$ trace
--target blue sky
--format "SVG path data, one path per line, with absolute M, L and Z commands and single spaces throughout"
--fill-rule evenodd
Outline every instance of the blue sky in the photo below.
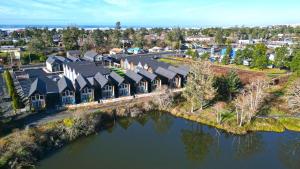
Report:
M 117 21 L 121 21 L 122 25 L 135 26 L 224 26 L 247 25 L 245 26 L 260 25 L 287 24 L 300 24 L 300 0 L 0 0 L 0 24 L 46 24 L 51 25 L 55 24 L 68 25 L 72 24 L 81 25 L 85 24 L 102 25 L 112 25 Z

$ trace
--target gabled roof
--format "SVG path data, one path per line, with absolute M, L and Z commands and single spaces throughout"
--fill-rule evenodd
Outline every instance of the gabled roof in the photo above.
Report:
M 128 70 L 127 70 L 125 74 L 125 76 L 132 80 L 136 83 L 139 83 L 143 78 L 143 77 L 136 73 L 132 71 Z
M 47 92 L 46 85 L 40 78 L 36 78 L 36 80 L 31 84 L 28 96 L 30 97 L 31 96 L 36 92 L 40 93 L 41 94 L 46 94 Z
M 160 67 L 156 69 L 155 72 L 157 74 L 166 78 L 170 80 L 174 78 L 176 75 L 176 73 L 164 68 Z
M 88 83 L 86 79 L 85 79 L 80 73 L 78 77 L 77 75 L 76 81 L 78 85 L 78 89 L 81 90 L 88 85 Z
M 98 72 L 94 77 L 95 81 L 99 83 L 101 87 L 101 88 L 105 86 L 108 82 L 108 78 L 107 80 L 102 74 Z
M 68 53 L 68 54 L 72 56 L 80 56 L 81 53 L 80 50 L 70 50 L 66 52 Z
M 67 66 L 75 70 L 76 73 L 82 74 L 82 76 L 87 77 L 94 77 L 98 72 L 102 74 L 103 75 L 108 75 L 111 71 L 107 68 L 101 65 L 97 65 L 93 62 L 83 61 L 79 61 L 81 62 L 72 62 L 66 63 Z
M 185 70 L 185 69 L 178 67 L 178 68 L 173 66 L 169 66 L 168 69 L 178 74 L 183 76 L 187 76 L 188 75 L 188 71 Z
M 113 71 L 112 71 L 109 76 L 111 79 L 119 85 L 123 83 L 125 79 L 124 78 L 120 76 L 116 73 Z
M 142 75 L 142 76 L 151 81 L 156 80 L 154 79 L 158 76 L 154 74 L 147 71 L 143 69 L 140 69 L 138 72 L 138 74 Z
M 93 61 L 98 54 L 98 53 L 92 50 L 88 51 L 84 54 L 84 59 Z
M 134 65 L 138 65 L 140 62 L 143 66 L 147 64 L 149 66 L 154 70 L 155 70 L 159 67 L 161 67 L 167 69 L 170 65 L 170 64 L 162 62 L 160 62 L 152 58 L 145 56 L 128 56 L 123 59 L 126 59 L 129 63 L 133 63 Z
M 57 85 L 58 84 L 59 93 L 62 93 L 65 89 L 74 90 L 74 87 L 72 83 L 69 79 L 64 76 L 58 81 Z
M 66 57 L 73 62 L 77 62 L 81 61 L 78 57 L 70 55 L 71 56 Z
M 68 62 L 68 59 L 65 58 L 60 56 L 49 56 L 46 61 L 47 63 L 51 64 L 56 63 L 60 64 Z

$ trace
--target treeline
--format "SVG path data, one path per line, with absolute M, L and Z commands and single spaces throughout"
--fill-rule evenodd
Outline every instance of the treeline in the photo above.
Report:
M 12 106 L 15 111 L 20 108 L 21 108 L 21 104 L 20 99 L 18 95 L 15 90 L 15 88 L 12 77 L 9 71 L 7 70 L 6 70 L 3 75 L 6 82 L 7 89 L 10 97 L 11 97 L 12 101 Z
M 275 51 L 274 56 L 275 54 L 274 60 L 269 58 L 267 54 L 268 48 L 263 44 L 257 44 L 255 45 L 248 45 L 245 49 L 237 51 L 233 62 L 238 65 L 242 65 L 245 60 L 249 61 L 250 67 L 254 68 L 263 69 L 267 68 L 269 65 L 273 65 L 278 68 L 284 69 L 288 69 L 299 73 L 300 69 L 300 48 L 289 49 L 289 48 L 285 46 L 276 48 Z M 229 57 L 229 53 L 226 52 L 226 54 L 223 59 L 224 60 Z M 229 64 L 229 61 L 223 61 L 224 64 Z

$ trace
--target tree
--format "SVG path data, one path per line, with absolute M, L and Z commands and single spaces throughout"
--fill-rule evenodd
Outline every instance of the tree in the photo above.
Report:
M 104 32 L 101 30 L 97 29 L 95 30 L 94 30 L 92 34 L 92 38 L 96 47 L 100 47 L 101 48 L 105 47 L 106 44 Z
M 201 60 L 206 61 L 209 59 L 210 55 L 210 53 L 206 52 L 204 53 L 200 56 Z
M 41 38 L 42 37 L 38 37 L 34 36 L 30 41 L 28 45 L 28 50 L 32 53 L 36 54 L 39 53 L 43 53 L 46 47 L 45 43 L 44 42 Z
M 230 64 L 230 58 L 231 60 L 230 56 L 232 51 L 232 47 L 230 46 L 229 45 L 226 49 L 226 52 L 223 58 L 222 59 L 222 64 L 226 65 Z
M 243 86 L 239 77 L 236 71 L 232 70 L 224 76 L 218 77 L 215 79 L 214 86 L 216 88 L 218 95 L 219 99 L 223 100 L 227 100 L 231 101 L 233 97 L 234 96 L 238 93 L 239 93 Z
M 64 45 L 66 50 L 77 50 L 79 47 L 78 42 L 80 34 L 80 30 L 78 28 L 74 27 L 68 27 L 68 28 L 63 30 L 62 34 L 63 38 L 62 37 L 63 43 Z
M 225 106 L 226 108 L 226 103 L 224 102 L 220 102 L 216 103 L 213 107 L 214 113 L 216 116 L 216 120 L 218 124 L 220 124 L 222 120 L 222 115 L 224 112 Z
M 253 58 L 252 66 L 260 69 L 264 69 L 267 68 L 268 64 L 267 52 L 267 48 L 266 45 L 261 43 L 262 44 L 257 44 L 254 49 Z
M 291 62 L 290 67 L 292 71 L 298 73 L 296 74 L 300 75 L 300 65 L 299 67 L 300 63 L 300 51 L 299 51 L 295 52 L 295 53 Z
M 297 113 L 300 112 L 300 79 L 297 79 L 295 83 L 290 87 L 288 91 L 287 98 L 289 109 L 293 112 Z
M 121 22 L 119 20 L 117 23 L 116 21 L 115 28 L 116 30 L 120 30 L 121 28 Z
M 262 105 L 267 94 L 266 94 L 265 90 L 268 86 L 266 82 L 261 80 L 256 80 L 258 81 L 253 82 L 248 86 L 241 93 L 236 99 L 234 103 L 235 103 L 236 110 L 237 124 L 239 124 L 239 126 L 242 126 L 246 121 L 246 123 L 250 123 L 252 119 L 256 114 L 259 110 Z
M 243 51 L 239 49 L 238 51 L 237 49 L 236 55 L 234 61 L 234 63 L 238 65 L 242 65 L 245 58 L 243 56 Z
M 285 47 L 279 47 L 275 49 L 275 56 L 274 65 L 279 68 L 284 67 L 289 67 L 289 62 L 290 60 L 288 48 L 284 46 Z
M 161 87 L 163 88 L 157 89 L 159 90 L 158 92 L 164 93 L 160 95 L 158 95 L 155 97 L 154 97 L 153 101 L 155 105 L 157 105 L 159 110 L 168 110 L 173 104 L 174 100 L 174 96 L 172 92 L 165 86 Z
M 223 33 L 222 30 L 218 30 L 215 36 L 215 42 L 219 45 L 224 44 L 224 40 L 225 41 L 223 37 Z
M 195 50 L 192 55 L 192 59 L 195 60 L 197 60 L 199 58 L 199 54 L 197 50 Z
M 187 100 L 187 101 L 191 103 L 191 112 L 193 112 L 195 107 L 199 105 L 200 106 L 200 110 L 203 110 L 203 107 L 207 102 L 215 97 L 216 90 L 213 86 L 214 78 L 214 76 L 211 70 L 211 63 L 206 61 L 207 62 L 200 62 L 196 64 L 192 64 L 190 68 L 190 73 L 188 76 L 188 80 L 186 85 L 186 89 L 184 90 L 183 95 Z

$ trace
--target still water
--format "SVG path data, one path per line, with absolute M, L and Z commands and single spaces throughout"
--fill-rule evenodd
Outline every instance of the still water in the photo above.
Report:
M 135 119 L 129 118 L 120 119 L 113 127 L 92 136 L 82 138 L 54 153 L 39 163 L 38 169 L 300 169 L 300 133 L 291 132 L 279 133 L 272 133 L 260 132 L 249 134 L 245 136 L 236 136 L 225 133 L 209 127 L 188 121 L 165 114 L 153 113 L 153 114 Z

